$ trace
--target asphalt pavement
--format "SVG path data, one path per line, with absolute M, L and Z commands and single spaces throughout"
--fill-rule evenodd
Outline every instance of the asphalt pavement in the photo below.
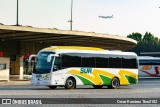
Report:
M 77 86 L 77 88 L 75 89 L 67 90 L 63 88 L 65 87 L 59 87 L 55 89 L 51 89 L 46 86 L 32 86 L 30 81 L 14 81 L 4 82 L 0 82 L 0 98 L 81 98 L 79 99 L 84 98 L 160 98 L 160 78 L 152 79 L 154 78 L 143 78 L 145 79 L 140 78 L 138 84 L 134 85 L 124 86 L 122 86 L 118 89 L 109 89 L 106 87 L 101 88 L 103 89 L 95 89 L 91 86 Z M 89 107 L 91 106 L 95 107 L 95 105 L 89 105 Z M 88 107 L 88 105 L 82 105 L 86 107 L 87 106 Z M 109 105 L 112 106 L 116 106 L 114 105 Z M 154 106 L 158 106 L 156 105 L 151 105 Z M 145 105 L 145 107 L 147 106 L 149 105 Z M 122 104 L 118 105 L 121 106 Z M 126 106 L 125 104 L 123 107 Z

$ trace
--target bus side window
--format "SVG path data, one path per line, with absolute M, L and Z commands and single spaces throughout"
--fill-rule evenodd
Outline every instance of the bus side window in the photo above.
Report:
M 61 70 L 61 66 L 62 62 L 61 61 L 61 57 L 56 57 L 55 60 L 53 68 L 53 71 Z
M 98 57 L 96 59 L 96 67 L 99 68 L 108 68 L 109 63 L 108 62 L 108 58 L 104 58 Z
M 75 56 L 63 55 L 62 58 L 62 69 L 72 67 L 81 67 L 81 57 L 79 56 Z
M 109 58 L 109 68 L 121 68 L 122 63 L 121 62 L 121 58 L 117 58 L 119 57 L 115 58 Z
M 82 67 L 95 67 L 95 58 L 93 57 L 83 57 L 82 60 Z
M 128 68 L 133 69 L 138 68 L 137 60 L 133 58 L 129 59 L 122 58 L 122 68 Z
M 145 59 L 141 59 L 143 60 L 139 60 L 139 65 L 160 65 L 160 60 L 153 60 L 147 59 L 149 60 Z

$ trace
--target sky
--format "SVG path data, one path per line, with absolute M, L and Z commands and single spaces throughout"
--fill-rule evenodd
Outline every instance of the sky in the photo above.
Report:
M 126 36 L 134 32 L 138 32 L 144 35 L 147 31 L 152 33 L 155 36 L 160 38 L 160 0 L 73 0 L 73 30 L 84 31 L 89 32 L 102 33 L 114 35 Z M 69 23 L 71 11 L 71 0 L 19 0 L 19 24 L 25 26 L 31 26 L 41 28 L 56 28 L 62 30 L 70 30 L 70 23 Z M 16 25 L 16 0 L 0 0 L 0 23 L 7 25 Z M 110 16 L 113 15 L 113 18 L 107 19 L 99 18 L 99 16 Z

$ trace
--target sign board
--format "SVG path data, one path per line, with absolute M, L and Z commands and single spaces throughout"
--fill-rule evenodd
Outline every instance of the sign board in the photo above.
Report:
M 1 64 L 3 63 L 0 63 L 0 70 L 2 70 L 6 69 L 6 64 L 5 63 Z

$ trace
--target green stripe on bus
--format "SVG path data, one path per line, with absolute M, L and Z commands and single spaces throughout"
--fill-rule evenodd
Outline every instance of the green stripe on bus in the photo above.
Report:
M 126 75 L 124 76 L 127 78 L 128 82 L 132 84 L 136 84 L 137 83 L 137 79 L 133 77 Z
M 107 76 L 99 75 L 103 82 L 103 85 L 110 85 L 111 83 L 111 78 L 105 77 Z
M 87 79 L 80 76 L 76 75 L 83 83 L 85 85 L 95 85 L 95 84 Z

